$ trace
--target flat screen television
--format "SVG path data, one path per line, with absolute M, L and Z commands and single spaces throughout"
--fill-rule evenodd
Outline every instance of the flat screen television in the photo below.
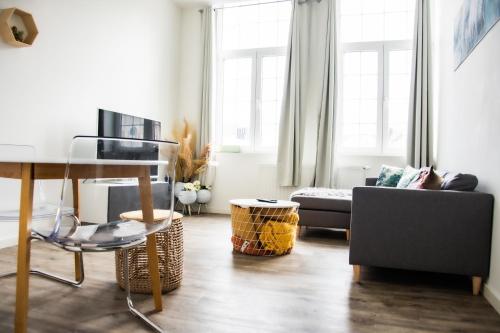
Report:
M 161 122 L 106 110 L 98 109 L 98 136 L 102 137 L 134 139 L 151 140 L 161 140 Z M 149 143 L 128 141 L 127 142 L 98 140 L 97 157 L 101 159 L 141 160 L 158 160 L 158 145 Z M 151 176 L 157 176 L 157 167 L 151 167 Z

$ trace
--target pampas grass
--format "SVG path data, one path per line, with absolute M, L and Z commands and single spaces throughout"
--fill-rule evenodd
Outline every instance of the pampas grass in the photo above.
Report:
M 176 127 L 173 131 L 174 138 L 180 145 L 178 159 L 176 169 L 176 181 L 191 182 L 206 170 L 210 157 L 211 147 L 210 143 L 201 148 L 199 158 L 195 158 L 194 154 L 196 145 L 196 132 L 186 119 L 184 121 L 184 126 L 180 129 Z

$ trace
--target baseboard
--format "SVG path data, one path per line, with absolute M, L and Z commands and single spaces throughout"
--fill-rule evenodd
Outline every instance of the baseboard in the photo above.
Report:
M 483 294 L 486 299 L 493 307 L 500 315 L 500 296 L 497 292 L 490 288 L 488 284 L 485 284 L 484 287 Z
M 9 238 L 4 238 L 0 239 L 0 249 L 9 247 L 17 245 L 17 237 L 11 237 Z

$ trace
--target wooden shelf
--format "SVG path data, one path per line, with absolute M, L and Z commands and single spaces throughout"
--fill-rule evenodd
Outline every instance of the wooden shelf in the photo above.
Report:
M 16 8 L 9 8 L 1 11 L 0 14 L 0 34 L 4 41 L 9 44 L 16 47 L 27 47 L 32 45 L 38 34 L 38 30 L 34 20 L 31 14 Z M 21 21 L 24 26 L 21 30 L 24 31 L 25 37 L 24 35 L 23 41 L 17 41 L 12 31 L 12 26 L 16 25 L 13 21 L 17 18 Z

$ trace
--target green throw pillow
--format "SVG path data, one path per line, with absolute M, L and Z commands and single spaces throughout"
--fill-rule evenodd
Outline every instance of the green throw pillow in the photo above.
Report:
M 399 181 L 403 174 L 404 170 L 403 168 L 394 167 L 390 166 L 382 165 L 382 167 L 378 178 L 376 182 L 376 186 L 392 187 L 396 187 Z
M 410 184 L 415 180 L 417 179 L 421 171 L 410 166 L 407 166 L 404 170 L 403 174 L 397 184 L 397 188 L 408 188 L 409 184 Z

